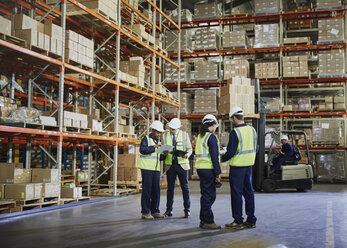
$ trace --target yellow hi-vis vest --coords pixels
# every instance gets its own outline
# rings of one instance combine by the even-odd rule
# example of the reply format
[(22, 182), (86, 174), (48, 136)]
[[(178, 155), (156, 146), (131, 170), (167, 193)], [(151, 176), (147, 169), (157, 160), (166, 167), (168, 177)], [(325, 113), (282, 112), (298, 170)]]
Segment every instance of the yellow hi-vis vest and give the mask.
[(247, 166), (253, 166), (255, 161), (256, 156), (257, 144), (257, 135), (255, 129), (252, 127), (247, 125), (247, 126), (238, 127), (234, 128), (235, 131), (237, 135), (239, 142), (236, 153), (230, 160), (230, 166), (240, 166), (238, 167)]
[[(215, 134), (209, 133), (211, 132), (206, 132), (204, 136), (202, 138), (200, 134), (199, 133), (196, 143), (195, 151), (196, 157), (196, 161), (195, 165), (196, 169), (214, 169), (211, 158), (208, 145), (208, 140), (210, 136)], [(216, 137), (217, 138), (218, 150), (219, 151), (220, 144), (218, 138)], [(220, 156), (219, 159), (220, 161)]]
[[(155, 151), (154, 153), (144, 155), (142, 153), (138, 161), (138, 168), (141, 169), (153, 171), (160, 171), (160, 154)], [(147, 140), (148, 146), (154, 146), (155, 144), (154, 140), (148, 136), (146, 136)]]
[[(176, 150), (186, 151), (186, 145), (187, 133), (183, 131), (179, 130), (178, 133), (176, 140)], [(173, 142), (171, 133), (170, 132), (167, 132), (163, 135), (164, 143), (165, 144), (173, 146)], [(172, 154), (169, 153), (166, 157), (165, 161), (165, 165), (172, 165)], [(189, 160), (185, 158), (183, 158), (179, 156), (180, 157), (177, 157), (178, 164), (189, 164)], [(173, 151), (173, 149), (172, 148), (169, 152)]]

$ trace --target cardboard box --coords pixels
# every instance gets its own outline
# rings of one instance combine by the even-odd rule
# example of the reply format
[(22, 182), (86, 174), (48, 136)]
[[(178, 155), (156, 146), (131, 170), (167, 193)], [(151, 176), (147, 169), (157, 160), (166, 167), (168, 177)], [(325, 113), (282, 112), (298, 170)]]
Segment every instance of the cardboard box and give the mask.
[(58, 169), (43, 169), (35, 168), (33, 169), (32, 170), (32, 182), (53, 183), (58, 183), (59, 181)]
[(124, 145), (124, 151), (123, 149), (124, 154), (140, 154), (140, 146), (135, 144), (129, 143), (130, 144), (126, 143)]
[(87, 182), (88, 180), (88, 172), (86, 171), (77, 171), (76, 174), (76, 182)]
[(58, 26), (59, 25), (54, 24), (52, 20), (46, 18), (44, 22), (44, 33), (52, 38), (59, 40), (61, 40), (62, 36), (62, 27)]
[(5, 185), (4, 184), (0, 184), (0, 200), (3, 199), (4, 199), (5, 195), (4, 196), (4, 191)]
[(15, 36), (24, 40), (30, 45), (37, 46), (38, 44), (38, 34), (36, 30), (37, 29), (26, 29), (24, 30), (16, 30), (15, 32)]
[(42, 188), (42, 197), (57, 197), (59, 196), (60, 184), (58, 183), (43, 183)]
[(30, 183), (31, 181), (31, 171), (30, 169), (26, 169), (16, 168), (16, 164), (12, 164), (2, 163), (0, 165), (0, 183)]
[(78, 187), (68, 188), (62, 187), (61, 190), (61, 198), (70, 198), (74, 199), (81, 198), (82, 196), (82, 187)]
[(142, 179), (141, 174), (141, 170), (140, 170), (137, 168), (123, 168), (125, 169), (124, 172), (124, 181), (141, 181)]
[(41, 183), (33, 183), (34, 187), (34, 199), (38, 199), (42, 197), (43, 195), (43, 184)]
[(137, 166), (137, 161), (139, 157), (139, 155), (137, 154), (119, 154), (118, 157), (118, 166), (121, 167), (125, 167), (136, 168)]
[(14, 15), (13, 20), (13, 29), (16, 30), (20, 30), (31, 29), (36, 32), (37, 30), (37, 21), (36, 21), (28, 16), (23, 14), (16, 14), (18, 15)]
[(30, 183), (28, 184), (6, 184), (5, 187), (4, 192), (5, 190), (5, 195), (4, 199), (26, 200), (28, 200), (36, 199), (35, 196), (35, 184)]
[(133, 126), (126, 125), (128, 126), (124, 126), (124, 130), (123, 131), (124, 133), (135, 134), (135, 127)]
[(7, 35), (11, 35), (12, 29), (12, 24), (11, 20), (9, 20), (1, 16), (0, 17), (0, 33), (6, 34)]

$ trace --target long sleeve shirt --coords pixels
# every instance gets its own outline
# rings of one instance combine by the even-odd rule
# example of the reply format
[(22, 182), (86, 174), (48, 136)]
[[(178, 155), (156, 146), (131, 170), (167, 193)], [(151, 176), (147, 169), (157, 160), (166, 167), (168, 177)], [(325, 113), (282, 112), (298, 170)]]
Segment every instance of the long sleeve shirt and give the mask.
[[(236, 153), (239, 142), (239, 140), (235, 130), (230, 131), (229, 140), (227, 147), (227, 151), (222, 157), (222, 162), (224, 162), (230, 160)], [(247, 126), (248, 124), (245, 123), (237, 126), (235, 127), (238, 127)]]
[[(146, 136), (141, 140), (140, 149), (140, 153), (144, 155), (150, 154), (155, 152), (155, 147), (153, 146), (148, 146), (148, 141), (146, 137)], [(153, 134), (151, 132), (148, 136), (154, 140), (155, 144), (157, 144), (159, 143), (159, 139), (157, 139), (153, 138)], [(161, 162), (163, 159), (164, 161), (164, 157), (162, 154), (160, 157)]]
[(283, 156), (288, 158), (292, 158), (294, 154), (294, 151), (292, 145), (288, 143), (287, 143), (283, 145), (281, 149), (282, 152), (284, 153)]
[(207, 144), (209, 148), (209, 151), (214, 169), (214, 173), (217, 178), (221, 173), (221, 171), (219, 161), (219, 149), (217, 137), (214, 135), (210, 135)]

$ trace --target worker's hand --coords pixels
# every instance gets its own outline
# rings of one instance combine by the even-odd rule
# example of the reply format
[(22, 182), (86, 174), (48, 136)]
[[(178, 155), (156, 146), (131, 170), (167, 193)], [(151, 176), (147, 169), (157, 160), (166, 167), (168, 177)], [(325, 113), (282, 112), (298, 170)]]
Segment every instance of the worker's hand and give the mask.
[(217, 178), (216, 176), (215, 182), (221, 182), (221, 176), (220, 174)]
[(189, 154), (182, 154), (181, 157), (184, 158), (188, 158), (187, 155)]
[(280, 150), (280, 154), (284, 155), (285, 154), (281, 151)]
[(155, 144), (154, 147), (157, 148), (161, 147), (161, 144)]
[(168, 155), (169, 151), (164, 151), (163, 153), (166, 157)]

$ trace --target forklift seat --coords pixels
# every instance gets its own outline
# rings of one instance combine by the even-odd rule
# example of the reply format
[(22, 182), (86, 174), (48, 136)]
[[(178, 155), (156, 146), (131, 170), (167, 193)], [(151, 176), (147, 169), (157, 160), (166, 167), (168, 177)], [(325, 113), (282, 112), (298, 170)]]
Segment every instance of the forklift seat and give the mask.
[(281, 165), (298, 165), (298, 163), (301, 159), (302, 158), (301, 153), (299, 148), (295, 147), (293, 147), (294, 152), (293, 157), (293, 159), (288, 161), (286, 161)]

